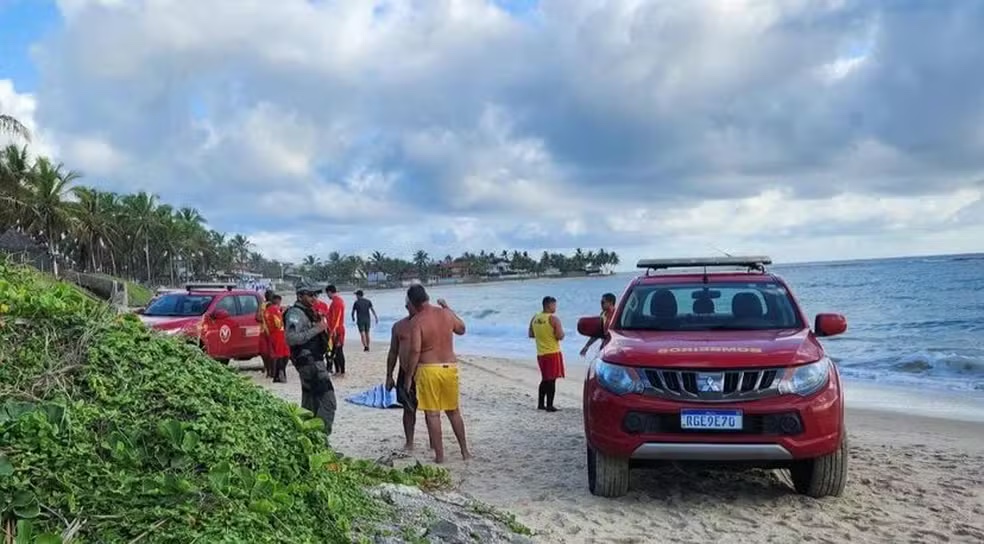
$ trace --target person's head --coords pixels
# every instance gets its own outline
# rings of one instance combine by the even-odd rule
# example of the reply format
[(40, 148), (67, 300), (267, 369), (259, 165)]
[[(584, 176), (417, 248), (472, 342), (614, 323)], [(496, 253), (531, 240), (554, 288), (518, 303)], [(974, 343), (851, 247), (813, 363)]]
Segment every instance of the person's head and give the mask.
[(299, 285), (296, 290), (297, 301), (303, 305), (311, 308), (317, 299), (317, 295), (321, 292), (319, 288), (307, 285)]
[(264, 300), (269, 303), (269, 302), (273, 302), (273, 298), (275, 295), (272, 289), (266, 289), (264, 295)]
[(423, 285), (416, 284), (409, 287), (407, 291), (407, 301), (415, 310), (419, 310), (429, 301), (429, 297)]
[(330, 296), (334, 295), (337, 293), (337, 289), (334, 284), (329, 284), (325, 289), (326, 294)]
[(275, 294), (271, 294), (270, 299), (271, 304), (278, 306), (280, 306), (282, 302), (282, 296)]
[(616, 302), (616, 296), (611, 293), (605, 293), (601, 299), (601, 308), (606, 311), (614, 309)]
[(557, 306), (557, 301), (554, 297), (550, 296), (545, 296), (542, 300), (542, 307), (544, 312), (549, 313), (555, 313)]
[(355, 290), (355, 296), (360, 299), (363, 298), (364, 294), (365, 293), (361, 290), (357, 290), (356, 292)]

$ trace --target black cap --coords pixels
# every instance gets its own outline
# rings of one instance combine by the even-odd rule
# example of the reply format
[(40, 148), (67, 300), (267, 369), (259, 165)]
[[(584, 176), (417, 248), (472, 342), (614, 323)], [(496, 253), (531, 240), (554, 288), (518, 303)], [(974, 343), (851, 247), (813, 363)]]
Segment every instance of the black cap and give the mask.
[(317, 295), (323, 290), (323, 286), (311, 283), (301, 282), (296, 285), (295, 290), (296, 294), (308, 294)]

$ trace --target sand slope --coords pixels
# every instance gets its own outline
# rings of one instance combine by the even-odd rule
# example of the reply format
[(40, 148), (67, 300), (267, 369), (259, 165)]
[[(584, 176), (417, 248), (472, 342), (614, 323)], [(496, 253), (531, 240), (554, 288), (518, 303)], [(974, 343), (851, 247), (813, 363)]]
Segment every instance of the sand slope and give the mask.
[[(536, 541), (564, 543), (583, 542), (775, 542), (984, 542), (984, 425), (900, 416), (878, 412), (850, 411), (851, 465), (848, 488), (842, 498), (815, 500), (795, 494), (780, 471), (716, 472), (676, 468), (634, 471), (630, 495), (617, 500), (595, 498), (587, 491), (585, 453), (580, 405), (581, 370), (560, 383), (557, 404), (563, 411), (551, 414), (534, 410), (538, 376), (531, 363), (467, 356), (461, 370), (462, 408), (475, 461), (462, 462), (446, 421), (445, 436), (449, 468), (460, 491), (491, 504), (509, 509), (538, 533)], [(342, 401), (344, 397), (384, 380), (385, 345), (366, 355), (351, 344), (347, 377), (335, 381), (340, 403), (332, 443), (347, 455), (392, 460), (398, 465), (429, 460), (423, 417), (418, 418), (417, 456), (405, 456), (398, 451), (402, 446), (401, 411), (361, 408)], [(273, 384), (256, 374), (253, 379), (295, 403), (301, 394), (295, 373), (290, 374), (288, 384)]]

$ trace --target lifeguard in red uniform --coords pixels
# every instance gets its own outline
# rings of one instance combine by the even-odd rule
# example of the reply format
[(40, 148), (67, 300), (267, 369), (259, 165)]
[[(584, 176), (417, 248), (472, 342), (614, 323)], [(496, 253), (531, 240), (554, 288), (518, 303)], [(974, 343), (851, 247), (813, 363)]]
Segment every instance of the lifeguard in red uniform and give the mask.
[(331, 301), (328, 312), (328, 331), (331, 342), (331, 360), (333, 361), (335, 373), (338, 375), (345, 375), (345, 358), (343, 349), (345, 338), (345, 301), (337, 292), (335, 285), (328, 285), (325, 290)]
[(268, 352), (274, 371), (273, 377), (275, 382), (282, 383), (286, 382), (286, 369), (290, 354), (290, 350), (286, 340), (281, 303), (282, 299), (279, 295), (272, 295), (271, 300), (264, 311), (264, 325), (266, 329)]

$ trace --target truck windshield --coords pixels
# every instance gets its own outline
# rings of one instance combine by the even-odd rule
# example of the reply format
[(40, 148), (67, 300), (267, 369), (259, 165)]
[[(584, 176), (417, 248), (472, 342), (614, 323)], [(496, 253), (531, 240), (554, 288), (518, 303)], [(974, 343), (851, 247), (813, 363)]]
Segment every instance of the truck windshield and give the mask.
[(183, 294), (166, 294), (153, 301), (142, 314), (146, 316), (188, 317), (202, 315), (208, 308), (214, 296)]
[(620, 328), (626, 330), (681, 331), (801, 329), (802, 321), (788, 292), (781, 284), (773, 281), (742, 283), (713, 281), (709, 284), (693, 283), (646, 285), (636, 285), (625, 298), (619, 322)]

